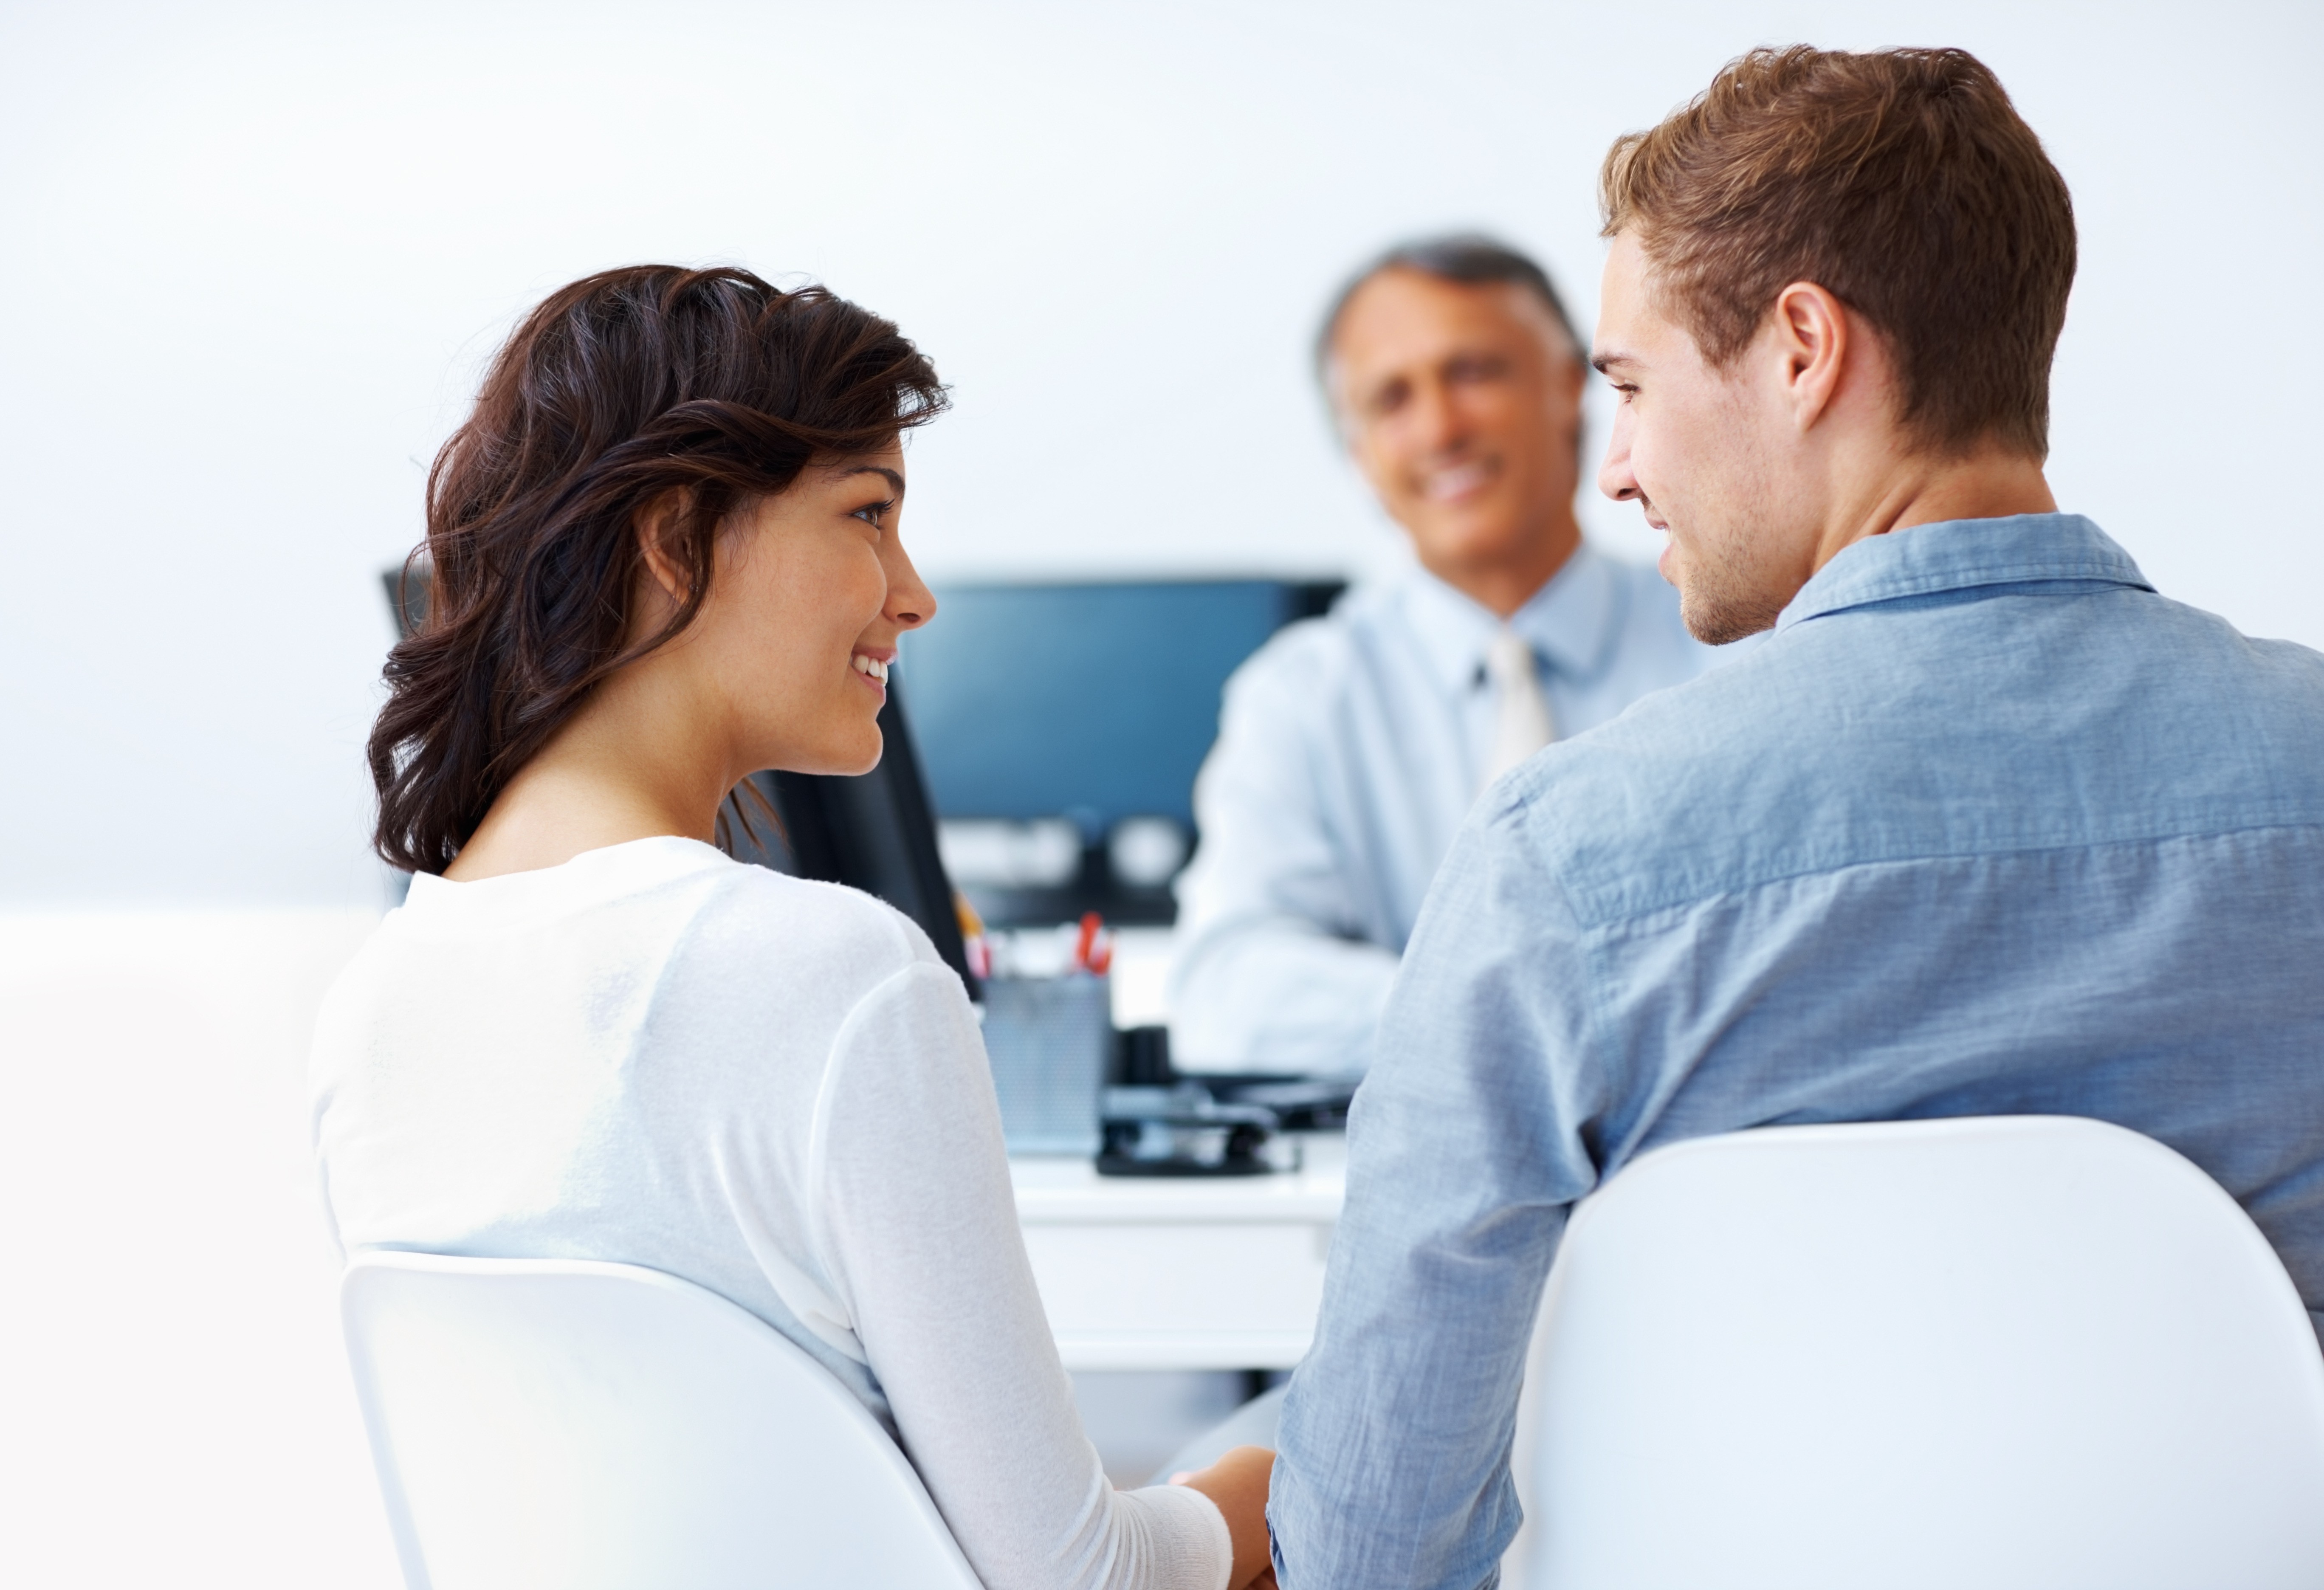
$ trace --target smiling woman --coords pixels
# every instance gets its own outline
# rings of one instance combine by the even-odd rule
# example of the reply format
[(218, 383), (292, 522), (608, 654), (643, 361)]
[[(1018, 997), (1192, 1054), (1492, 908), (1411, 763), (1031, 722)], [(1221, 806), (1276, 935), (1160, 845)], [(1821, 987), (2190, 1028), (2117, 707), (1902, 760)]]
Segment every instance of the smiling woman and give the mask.
[[(471, 417), (440, 451), (429, 483), (429, 622), (390, 653), (390, 698), (371, 738), (370, 760), (380, 799), (376, 849), (393, 866), (429, 874), (486, 858), (539, 825), (516, 821), (553, 804), (522, 798), (495, 813), (514, 781), (539, 786), (639, 727), (669, 740), (673, 694), (685, 697), (687, 727), (721, 721), (700, 755), (660, 761), (660, 787), (628, 791), (630, 804), (696, 805), (703, 784), (716, 784), (706, 808), (686, 815), (676, 832), (706, 831), (720, 798), (761, 767), (860, 772), (878, 758), (879, 738), (869, 714), (843, 710), (851, 651), (831, 633), (852, 616), (867, 651), (884, 663), (897, 630), (924, 620), (932, 606), (891, 533), (903, 483), (899, 436), (940, 413), (946, 400), (932, 366), (891, 324), (816, 287), (784, 294), (745, 271), (646, 266), (604, 272), (562, 289), (529, 316), (493, 363)], [(880, 589), (893, 583), (903, 604), (881, 638)], [(714, 593), (733, 580), (762, 600), (719, 602)]]
[(918, 926), (872, 896), (741, 863), (711, 845), (722, 801), (752, 772), (862, 773), (881, 756), (878, 717), (898, 637), (935, 611), (898, 536), (905, 479), (900, 435), (943, 407), (935, 371), (892, 325), (816, 288), (782, 294), (745, 271), (643, 267), (592, 277), (553, 296), (517, 330), (436, 466), (429, 492), (430, 619), (390, 657), (391, 697), (372, 740), (382, 855), (415, 871), (410, 890), (333, 986), (316, 1025), (314, 1130), (331, 1223), (344, 1246), (482, 1257), (594, 1259), (648, 1266), (699, 1284), (749, 1310), (809, 1354), (898, 1438), (987, 1590), (1235, 1590), (1266, 1573), (1268, 1452), (1243, 1448), (1180, 1486), (1114, 1493), (1082, 1428), (1019, 1236), (990, 1069), (965, 990)]

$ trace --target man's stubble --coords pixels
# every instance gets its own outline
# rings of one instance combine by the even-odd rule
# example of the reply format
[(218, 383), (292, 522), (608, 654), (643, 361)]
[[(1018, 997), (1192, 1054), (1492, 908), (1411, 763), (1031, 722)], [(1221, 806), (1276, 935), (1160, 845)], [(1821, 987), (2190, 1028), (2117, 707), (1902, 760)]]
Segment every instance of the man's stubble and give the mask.
[(1684, 538), (1678, 560), (1682, 620), (1692, 635), (1708, 646), (1723, 646), (1771, 628), (1797, 589), (1797, 582), (1785, 583), (1774, 553), (1783, 539), (1782, 520), (1773, 483), (1755, 472), (1721, 502), (1700, 517), (1710, 528)]

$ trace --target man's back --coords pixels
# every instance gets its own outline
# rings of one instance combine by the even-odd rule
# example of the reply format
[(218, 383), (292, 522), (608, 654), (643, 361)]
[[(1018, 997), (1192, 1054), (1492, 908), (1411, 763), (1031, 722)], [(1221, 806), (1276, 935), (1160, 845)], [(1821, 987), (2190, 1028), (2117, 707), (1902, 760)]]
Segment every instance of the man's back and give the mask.
[[(1480, 792), (1480, 768), (1492, 744), (1497, 701), (1482, 659), (1503, 620), (1416, 569), (1400, 578), (1356, 588), (1327, 617), (1289, 627), (1244, 664), (1226, 689), (1220, 734), (1194, 790), (1203, 845), (1177, 886), (1182, 908), (1172, 995), (1173, 1043), (1182, 1057), (1213, 1068), (1360, 1072), (1369, 1055), (1372, 1027), (1434, 873)], [(1507, 623), (1542, 660), (1539, 682), (1558, 734), (1575, 735), (1612, 719), (1644, 694), (1694, 677), (1718, 656), (1685, 634), (1674, 592), (1653, 573), (1584, 547)]]
[(1916, 528), (1843, 552), (1762, 651), (1666, 703), (1652, 703), (1509, 796), (1526, 838), (1556, 875), (1593, 945), (1609, 1069), (1626, 1105), (1601, 1124), (1601, 1153), (1615, 1164), (1654, 1142), (1781, 1121), (2004, 1113), (2100, 1115), (2170, 1144), (2225, 1181), (2283, 1251), (2311, 1307), (2324, 1307), (2324, 657), (2292, 644), (2248, 641), (2219, 619), (2157, 597), (2083, 519), (2043, 517)]
[[(1276, 1518), (1303, 1543), (1296, 1583), (1476, 1583), (1512, 1521), (1502, 1466), (1523, 1337), (1568, 1205), (1641, 1151), (1670, 1140), (1779, 1123), (2008, 1113), (2086, 1114), (2154, 1135), (2202, 1165), (2248, 1209), (2281, 1253), (2311, 1310), (2324, 1309), (2324, 657), (2289, 644), (2247, 641), (2222, 621), (2153, 595), (2126, 556), (2084, 519), (2040, 515), (1922, 526), (1858, 542), (1818, 573), (1758, 651), (1545, 754), (1504, 784), (1458, 842), (1420, 923), (1357, 1114), (1350, 1208), (1335, 1253), (1323, 1330), (1287, 1408)], [(1387, 1439), (1418, 1445), (1394, 1467), (1436, 1459), (1435, 1502), (1383, 1514), (1379, 1535), (1305, 1557), (1332, 1495), (1360, 1493)]]

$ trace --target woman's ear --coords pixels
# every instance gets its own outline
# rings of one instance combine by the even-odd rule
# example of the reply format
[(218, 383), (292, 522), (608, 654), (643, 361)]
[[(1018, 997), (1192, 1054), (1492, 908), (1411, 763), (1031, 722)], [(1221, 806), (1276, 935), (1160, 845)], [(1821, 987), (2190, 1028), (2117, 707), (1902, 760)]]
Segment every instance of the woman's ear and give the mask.
[(679, 559), (672, 555), (673, 545), (693, 506), (692, 492), (683, 488), (670, 489), (637, 510), (632, 520), (643, 566), (674, 607), (682, 607), (692, 593), (693, 581)]

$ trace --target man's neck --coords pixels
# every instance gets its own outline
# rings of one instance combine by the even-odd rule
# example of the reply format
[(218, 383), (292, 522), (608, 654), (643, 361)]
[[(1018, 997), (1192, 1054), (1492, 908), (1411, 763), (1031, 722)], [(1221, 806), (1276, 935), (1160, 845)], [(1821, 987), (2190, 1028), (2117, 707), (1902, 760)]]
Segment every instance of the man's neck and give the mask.
[(1930, 523), (2058, 511), (2039, 459), (1996, 449), (1984, 449), (1954, 458), (1907, 457), (1838, 515), (1819, 545), (1812, 572), (1820, 569), (1846, 547), (1869, 537)]
[(1512, 616), (1536, 594), (1564, 567), (1582, 543), (1579, 526), (1569, 509), (1561, 519), (1545, 528), (1544, 533), (1528, 538), (1516, 555), (1487, 562), (1447, 564), (1420, 559), (1430, 574), (1505, 620)]

